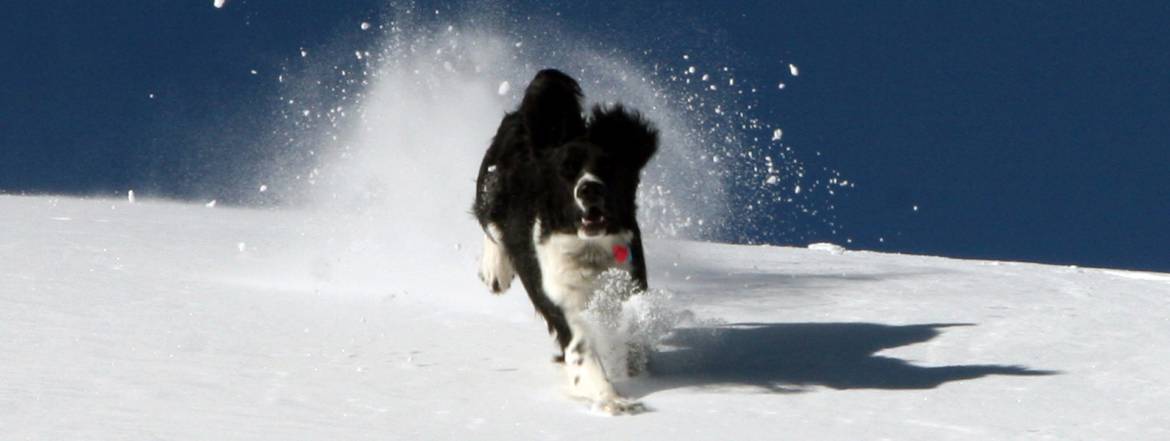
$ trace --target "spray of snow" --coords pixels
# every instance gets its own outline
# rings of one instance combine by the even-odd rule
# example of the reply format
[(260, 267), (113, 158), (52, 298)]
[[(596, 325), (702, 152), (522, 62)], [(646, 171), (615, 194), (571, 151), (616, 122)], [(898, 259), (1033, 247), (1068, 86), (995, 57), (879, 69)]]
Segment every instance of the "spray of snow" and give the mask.
[[(539, 35), (525, 18), (440, 15), (408, 8), (393, 10), (392, 18), (355, 35), (370, 41), (363, 46), (320, 49), (321, 56), (307, 59), (307, 48), (278, 76), (283, 90), (279, 117), (287, 126), (273, 131), (292, 148), (287, 157), (300, 156), (300, 163), (279, 163), (284, 180), (267, 197), (305, 200), (330, 211), (357, 211), (380, 218), (392, 208), (409, 212), (408, 203), (435, 209), (434, 218), (417, 218), (403, 230), (440, 225), (449, 230), (461, 229), (473, 194), (468, 182), (502, 115), (518, 103), (518, 92), (540, 68), (556, 67), (580, 79), (589, 104), (622, 102), (643, 112), (662, 132), (662, 149), (649, 166), (639, 192), (641, 227), (650, 236), (748, 242), (802, 242), (814, 230), (837, 233), (832, 191), (815, 191), (838, 176), (835, 170), (807, 169), (791, 146), (782, 143), (776, 125), (753, 115), (758, 91), (749, 78), (737, 77), (735, 68), (683, 54), (683, 64), (655, 61), (650, 53), (625, 53), (595, 46), (586, 38), (561, 33), (558, 26), (539, 26)], [(399, 213), (371, 224), (404, 223)], [(798, 193), (779, 191), (799, 183), (809, 191)], [(361, 56), (334, 57), (322, 51)]]
[[(314, 214), (299, 235), (319, 238), (326, 243), (306, 243), (304, 253), (289, 253), (311, 269), (313, 283), (394, 286), (408, 274), (450, 264), (453, 254), (473, 268), (479, 232), (469, 214), (477, 166), (503, 114), (518, 105), (519, 91), (541, 68), (556, 67), (579, 79), (589, 104), (623, 102), (654, 122), (662, 134), (662, 149), (646, 170), (639, 193), (639, 217), (644, 234), (654, 237), (760, 242), (802, 241), (810, 226), (837, 228), (825, 182), (840, 178), (832, 171), (805, 169), (793, 148), (774, 139), (779, 127), (753, 115), (755, 86), (728, 66), (703, 67), (707, 61), (691, 55), (680, 64), (654, 63), (649, 53), (632, 54), (594, 46), (585, 38), (558, 34), (558, 26), (543, 26), (537, 35), (525, 19), (443, 16), (400, 8), (365, 30), (355, 27), (351, 40), (322, 48), (298, 48), (289, 55), (288, 65), (271, 77), (281, 89), (272, 140), (283, 145), (266, 178), (267, 191), (252, 194), (267, 200), (290, 201), (309, 207)], [(798, 184), (808, 191), (793, 193)]]
[(699, 322), (691, 311), (683, 309), (672, 303), (672, 294), (667, 290), (654, 289), (641, 293), (627, 271), (612, 269), (599, 276), (599, 285), (584, 315), (586, 321), (590, 327), (604, 367), (611, 378), (619, 379), (627, 377), (630, 368), (645, 372), (650, 350), (654, 349), (669, 336), (672, 331), (680, 326), (712, 326), (720, 322), (710, 320)]

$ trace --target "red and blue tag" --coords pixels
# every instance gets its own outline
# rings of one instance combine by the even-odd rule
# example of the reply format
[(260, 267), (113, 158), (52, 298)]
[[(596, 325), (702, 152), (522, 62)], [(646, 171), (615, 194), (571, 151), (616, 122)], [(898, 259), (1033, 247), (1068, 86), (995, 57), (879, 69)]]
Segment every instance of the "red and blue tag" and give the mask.
[(620, 264), (624, 264), (629, 260), (630, 256), (630, 248), (623, 244), (615, 244), (612, 249), (615, 260)]

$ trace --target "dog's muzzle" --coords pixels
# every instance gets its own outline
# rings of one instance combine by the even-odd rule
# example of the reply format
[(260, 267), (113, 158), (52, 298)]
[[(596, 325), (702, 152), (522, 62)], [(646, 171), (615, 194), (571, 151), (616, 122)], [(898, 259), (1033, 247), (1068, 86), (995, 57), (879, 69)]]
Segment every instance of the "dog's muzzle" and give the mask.
[(605, 185), (597, 180), (588, 180), (582, 179), (575, 187), (575, 198), (579, 207), (582, 211), (580, 232), (585, 236), (590, 237), (597, 236), (605, 233), (608, 222), (604, 208), (605, 198)]

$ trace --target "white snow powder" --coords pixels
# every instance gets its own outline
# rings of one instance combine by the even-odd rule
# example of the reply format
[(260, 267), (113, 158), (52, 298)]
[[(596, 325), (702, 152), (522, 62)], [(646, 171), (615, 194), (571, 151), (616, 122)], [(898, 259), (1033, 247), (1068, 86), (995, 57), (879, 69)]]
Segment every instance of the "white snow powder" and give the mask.
[(135, 195), (133, 190), (129, 190), (127, 196), (128, 201), (130, 204), (134, 204), (136, 202)]
[(213, 208), (216, 206), (217, 200), (212, 200), (204, 205), (207, 208)]
[(772, 139), (773, 141), (777, 141), (781, 140), (783, 134), (782, 129), (776, 128), (773, 132)]
[(807, 246), (808, 250), (824, 251), (829, 253), (833, 255), (841, 255), (847, 250), (842, 246), (830, 243), (814, 243)]
[(366, 22), (361, 22), (360, 25), (360, 29), (362, 30), (366, 30), (370, 29), (371, 26), (370, 23)]
[(793, 76), (797, 76), (799, 75), (799, 71), (796, 65), (792, 64), (788, 65), (790, 73)]
[(503, 81), (499, 86), (497, 91), (500, 96), (507, 94), (510, 90), (511, 87), (509, 82), (507, 81)]
[(213, 0), (213, 6), (218, 9), (223, 8), (226, 2), (226, 0)]

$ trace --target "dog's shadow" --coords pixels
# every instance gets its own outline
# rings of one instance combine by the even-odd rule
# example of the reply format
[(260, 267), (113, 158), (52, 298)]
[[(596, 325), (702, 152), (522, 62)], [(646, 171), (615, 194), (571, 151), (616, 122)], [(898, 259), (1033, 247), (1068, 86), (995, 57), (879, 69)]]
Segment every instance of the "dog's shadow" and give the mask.
[(867, 323), (741, 323), (708, 327), (676, 329), (649, 358), (649, 374), (622, 382), (622, 389), (631, 396), (640, 397), (660, 391), (679, 388), (745, 386), (773, 392), (800, 392), (816, 386), (838, 389), (931, 389), (948, 382), (973, 379), (991, 375), (1037, 376), (1059, 373), (1009, 365), (960, 365), (929, 367), (915, 365), (906, 360), (876, 354), (881, 350), (929, 341), (940, 334), (939, 329), (970, 324), (929, 324), (898, 326)]

